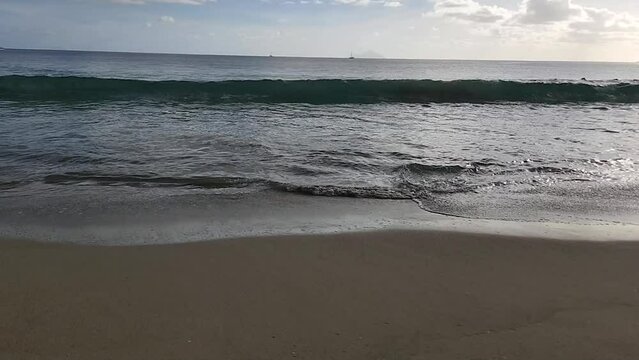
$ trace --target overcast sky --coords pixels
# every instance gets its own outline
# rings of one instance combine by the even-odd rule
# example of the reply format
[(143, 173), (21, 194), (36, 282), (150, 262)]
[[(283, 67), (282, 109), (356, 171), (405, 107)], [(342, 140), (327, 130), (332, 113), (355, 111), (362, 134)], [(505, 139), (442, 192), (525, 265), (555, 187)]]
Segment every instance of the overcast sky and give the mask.
[(389, 58), (426, 58), (639, 61), (639, 0), (313, 0), (0, 0), (0, 46), (15, 48), (34, 48), (220, 54), (311, 56), (345, 57), (351, 52), (360, 56), (383, 56)]

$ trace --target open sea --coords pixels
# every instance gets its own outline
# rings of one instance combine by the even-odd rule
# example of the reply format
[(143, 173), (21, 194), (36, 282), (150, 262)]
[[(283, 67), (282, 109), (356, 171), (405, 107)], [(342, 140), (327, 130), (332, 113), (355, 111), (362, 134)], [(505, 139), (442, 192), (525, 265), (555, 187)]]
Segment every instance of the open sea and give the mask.
[(153, 219), (160, 224), (175, 218), (174, 208), (188, 209), (181, 218), (200, 218), (220, 228), (243, 229), (277, 223), (269, 214), (280, 211), (284, 220), (304, 213), (303, 227), (312, 227), (313, 217), (327, 217), (326, 201), (342, 209), (352, 205), (360, 220), (385, 203), (374, 215), (383, 226), (385, 216), (403, 219), (392, 211), (394, 201), (421, 212), (459, 218), (571, 223), (639, 224), (639, 64), (554, 62), (332, 59), (179, 55), (18, 50), (4, 50), (0, 52), (0, 235), (17, 237), (54, 236), (56, 231), (109, 225)]

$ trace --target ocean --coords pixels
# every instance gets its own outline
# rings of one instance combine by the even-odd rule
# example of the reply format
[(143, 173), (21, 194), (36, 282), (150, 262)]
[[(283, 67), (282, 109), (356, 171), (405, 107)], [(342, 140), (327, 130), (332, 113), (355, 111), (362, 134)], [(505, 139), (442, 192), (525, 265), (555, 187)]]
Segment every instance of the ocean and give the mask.
[[(172, 242), (188, 233), (192, 239), (231, 235), (304, 231), (337, 227), (342, 230), (375, 228), (432, 221), (431, 215), (470, 219), (577, 224), (639, 225), (639, 65), (628, 63), (343, 59), (182, 55), (19, 50), (0, 50), (0, 235), (16, 237), (91, 238), (98, 242), (115, 227), (154, 223), (157, 231), (143, 242)], [(162, 225), (177, 218), (208, 225), (204, 228), (166, 232)], [(395, 208), (399, 205), (412, 208), (408, 216)]]

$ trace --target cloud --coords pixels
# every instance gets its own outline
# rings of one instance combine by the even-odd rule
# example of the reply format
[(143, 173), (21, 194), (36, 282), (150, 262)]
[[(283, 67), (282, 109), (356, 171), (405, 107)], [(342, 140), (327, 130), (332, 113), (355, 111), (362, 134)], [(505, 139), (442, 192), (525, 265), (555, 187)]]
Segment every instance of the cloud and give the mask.
[(617, 13), (607, 9), (597, 8), (583, 7), (579, 9), (580, 11), (580, 16), (574, 19), (567, 24), (569, 31), (567, 35), (569, 38), (591, 40), (617, 40), (632, 39), (639, 40), (639, 18), (634, 17), (626, 13)]
[(534, 24), (542, 24), (568, 20), (575, 16), (581, 15), (581, 7), (572, 4), (571, 0), (525, 0), (522, 4), (518, 20), (523, 23)]
[(474, 22), (494, 22), (505, 19), (511, 16), (511, 12), (503, 8), (497, 6), (483, 5), (473, 0), (437, 0), (434, 5), (434, 9), (431, 14), (436, 16)]
[[(402, 0), (334, 0), (334, 4), (356, 5), (357, 6), (367, 6), (372, 4), (381, 5), (385, 7), (397, 8), (402, 6)], [(314, 3), (318, 3), (317, 1)]]
[(335, 0), (335, 3), (342, 4), (353, 5), (362, 6), (366, 6), (370, 4), (371, 2), (371, 0)]
[(616, 12), (603, 8), (586, 7), (574, 3), (570, 0), (523, 0), (517, 9), (511, 10), (499, 6), (483, 4), (475, 0), (434, 0), (433, 10), (424, 16), (435, 17), (468, 23), (486, 24), (484, 28), (473, 28), (473, 32), (492, 35), (499, 34), (506, 34), (513, 40), (533, 35), (538, 38), (551, 38), (582, 42), (586, 42), (601, 39), (639, 39), (639, 19), (629, 14)]
[(383, 6), (388, 7), (398, 7), (402, 6), (402, 3), (398, 1), (385, 1), (383, 4)]
[(142, 5), (152, 3), (177, 4), (188, 5), (201, 5), (208, 2), (215, 2), (218, 0), (111, 0), (111, 2), (119, 4), (138, 5)]

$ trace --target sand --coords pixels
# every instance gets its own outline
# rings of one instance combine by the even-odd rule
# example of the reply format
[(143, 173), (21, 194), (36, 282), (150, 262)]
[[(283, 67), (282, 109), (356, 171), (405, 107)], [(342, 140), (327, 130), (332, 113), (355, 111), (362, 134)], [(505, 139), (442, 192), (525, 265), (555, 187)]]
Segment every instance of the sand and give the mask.
[(0, 359), (292, 359), (566, 359), (639, 359), (639, 243), (576, 242), (424, 231), (257, 238), (176, 245), (137, 247), (97, 247), (0, 240)]

